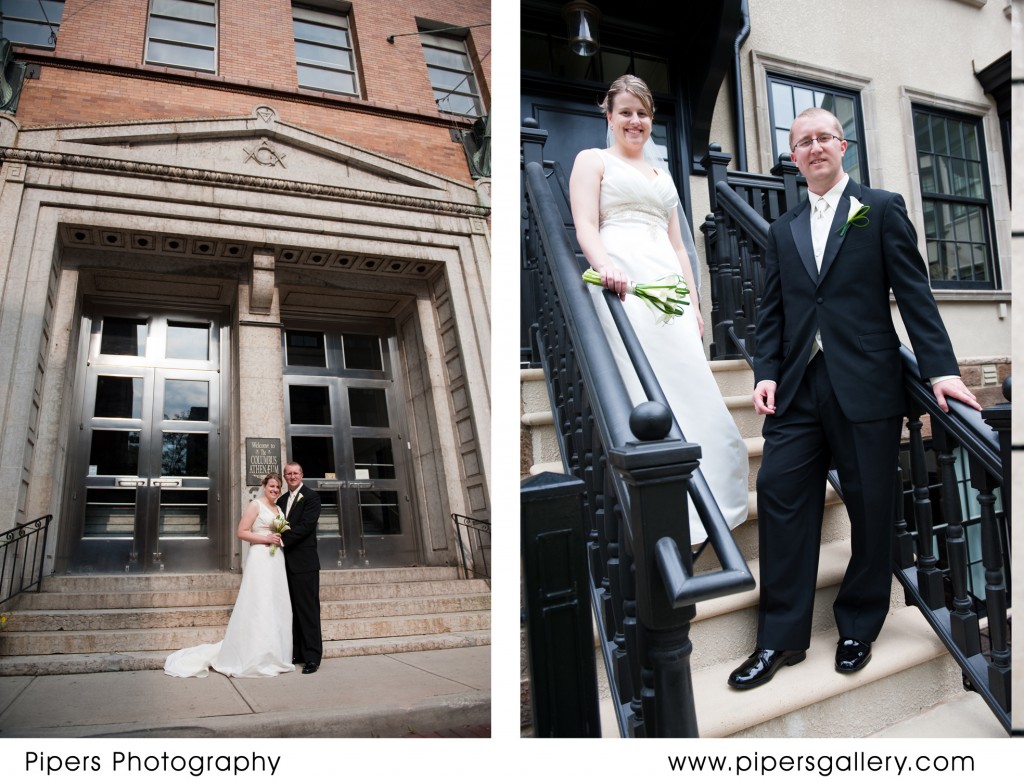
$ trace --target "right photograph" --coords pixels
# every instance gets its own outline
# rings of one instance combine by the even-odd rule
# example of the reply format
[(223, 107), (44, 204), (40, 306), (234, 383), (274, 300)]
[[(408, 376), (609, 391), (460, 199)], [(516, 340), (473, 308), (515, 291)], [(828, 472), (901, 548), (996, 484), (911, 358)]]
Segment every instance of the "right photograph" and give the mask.
[(682, 5), (668, 15), (659, 2), (521, 0), (521, 733), (522, 737), (998, 738), (1022, 732), (1012, 716), (1011, 449), (1012, 306), (1011, 191), (1013, 62), (1022, 13), (1019, 0), (871, 0), (821, 9), (779, 0), (726, 0)]

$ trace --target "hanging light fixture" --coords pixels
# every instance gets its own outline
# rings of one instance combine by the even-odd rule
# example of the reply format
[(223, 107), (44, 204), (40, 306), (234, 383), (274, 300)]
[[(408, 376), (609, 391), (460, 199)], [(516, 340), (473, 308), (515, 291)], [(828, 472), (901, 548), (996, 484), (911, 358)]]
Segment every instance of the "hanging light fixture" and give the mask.
[(562, 15), (566, 22), (570, 49), (576, 54), (583, 57), (589, 57), (595, 54), (599, 48), (598, 27), (601, 17), (599, 9), (585, 0), (575, 0), (566, 4), (562, 8)]

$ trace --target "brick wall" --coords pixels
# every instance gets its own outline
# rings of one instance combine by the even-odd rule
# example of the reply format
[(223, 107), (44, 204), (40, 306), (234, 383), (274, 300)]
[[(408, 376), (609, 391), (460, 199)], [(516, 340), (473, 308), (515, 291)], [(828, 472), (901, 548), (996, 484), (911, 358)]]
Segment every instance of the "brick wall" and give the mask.
[[(436, 108), (418, 35), (402, 35), (418, 30), (417, 20), (453, 25), (470, 25), (489, 22), (488, 0), (465, 0), (455, 5), (445, 0), (353, 0), (350, 15), (362, 94), (357, 99), (298, 89), (291, 18), (291, 3), (286, 0), (219, 0), (218, 71), (214, 76), (143, 64), (148, 3), (131, 0), (67, 0), (56, 48), (52, 53), (18, 48), (19, 58), (41, 62), (40, 79), (26, 80), (16, 117), (21, 127), (248, 115), (256, 105), (267, 103), (286, 121), (449, 177), (471, 182), (461, 146), (450, 139), (449, 126), (466, 127), (466, 123), (443, 119)], [(490, 61), (490, 26), (470, 29), (467, 47), (476, 63), (484, 105), (489, 105)], [(388, 44), (388, 35), (399, 35)]]

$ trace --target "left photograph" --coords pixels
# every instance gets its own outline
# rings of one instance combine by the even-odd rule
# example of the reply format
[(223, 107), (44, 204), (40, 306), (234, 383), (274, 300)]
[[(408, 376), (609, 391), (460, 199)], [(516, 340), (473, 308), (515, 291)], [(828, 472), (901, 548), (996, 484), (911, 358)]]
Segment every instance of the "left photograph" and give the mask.
[(491, 317), (490, 2), (290, 0), (1, 0), (0, 13), (0, 366), (0, 586), (0, 737), (489, 737), (491, 724), (490, 351)]

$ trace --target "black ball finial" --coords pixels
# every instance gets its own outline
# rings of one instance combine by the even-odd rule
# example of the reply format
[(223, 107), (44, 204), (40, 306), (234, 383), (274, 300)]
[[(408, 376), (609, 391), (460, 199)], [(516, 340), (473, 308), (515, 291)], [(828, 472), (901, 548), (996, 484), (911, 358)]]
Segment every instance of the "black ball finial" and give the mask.
[(648, 401), (637, 405), (631, 413), (629, 421), (632, 433), (641, 441), (650, 441), (664, 439), (672, 428), (672, 416), (670, 411), (662, 402)]

